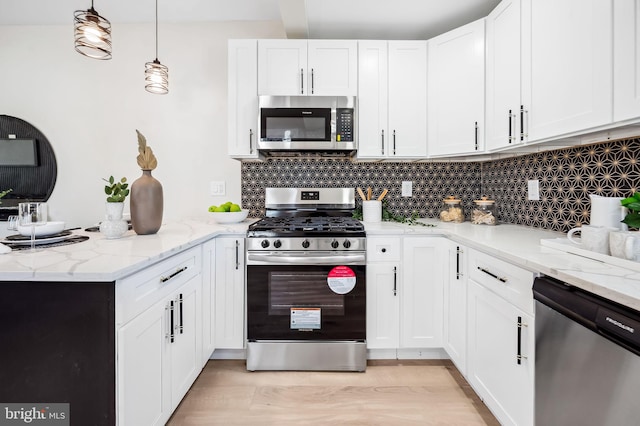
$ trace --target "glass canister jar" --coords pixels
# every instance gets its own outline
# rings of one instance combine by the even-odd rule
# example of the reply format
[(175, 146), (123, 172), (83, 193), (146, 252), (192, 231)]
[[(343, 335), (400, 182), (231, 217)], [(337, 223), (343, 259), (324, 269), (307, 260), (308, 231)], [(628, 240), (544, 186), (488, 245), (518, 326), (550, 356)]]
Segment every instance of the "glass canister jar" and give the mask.
[(475, 205), (472, 214), (471, 222), (474, 224), (497, 225), (497, 212), (495, 200), (491, 200), (484, 196), (479, 200), (474, 200)]
[(460, 199), (457, 199), (453, 196), (449, 196), (443, 200), (444, 205), (444, 209), (440, 213), (440, 220), (444, 222), (451, 222), (460, 223), (464, 222), (464, 215)]

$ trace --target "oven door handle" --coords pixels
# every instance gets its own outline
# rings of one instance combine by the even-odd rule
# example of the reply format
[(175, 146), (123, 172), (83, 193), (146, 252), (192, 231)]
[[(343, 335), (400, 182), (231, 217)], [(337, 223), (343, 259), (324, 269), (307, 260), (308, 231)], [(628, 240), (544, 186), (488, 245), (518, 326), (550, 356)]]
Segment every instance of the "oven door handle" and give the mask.
[(364, 254), (334, 255), (304, 256), (298, 256), (288, 253), (247, 253), (247, 263), (252, 265), (261, 264), (297, 265), (364, 265), (366, 259)]

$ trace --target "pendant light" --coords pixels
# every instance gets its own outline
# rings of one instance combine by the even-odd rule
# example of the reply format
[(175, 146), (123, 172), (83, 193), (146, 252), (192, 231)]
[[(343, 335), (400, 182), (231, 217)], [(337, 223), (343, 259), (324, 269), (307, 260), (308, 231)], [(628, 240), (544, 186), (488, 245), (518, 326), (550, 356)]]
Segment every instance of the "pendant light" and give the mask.
[(154, 61), (145, 63), (145, 88), (148, 92), (156, 94), (168, 94), (168, 66), (162, 65), (158, 59), (158, 0), (156, 0), (155, 32), (156, 52), (156, 57)]
[(100, 15), (93, 7), (93, 0), (92, 0), (90, 9), (86, 10), (76, 10), (74, 13), (74, 24), (75, 50), (85, 56), (92, 58), (103, 60), (107, 60), (112, 58), (111, 29), (111, 25), (109, 21)]

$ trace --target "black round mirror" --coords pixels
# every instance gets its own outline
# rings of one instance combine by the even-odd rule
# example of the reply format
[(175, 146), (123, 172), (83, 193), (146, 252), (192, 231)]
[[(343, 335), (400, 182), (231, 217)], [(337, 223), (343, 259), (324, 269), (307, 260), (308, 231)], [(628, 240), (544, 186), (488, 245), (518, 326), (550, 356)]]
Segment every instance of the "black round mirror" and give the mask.
[(0, 220), (5, 220), (10, 215), (17, 214), (18, 204), (24, 201), (47, 201), (53, 191), (57, 176), (57, 165), (52, 146), (44, 135), (39, 130), (29, 123), (21, 119), (6, 115), (0, 115), (0, 190), (13, 189), (10, 193), (0, 200)]

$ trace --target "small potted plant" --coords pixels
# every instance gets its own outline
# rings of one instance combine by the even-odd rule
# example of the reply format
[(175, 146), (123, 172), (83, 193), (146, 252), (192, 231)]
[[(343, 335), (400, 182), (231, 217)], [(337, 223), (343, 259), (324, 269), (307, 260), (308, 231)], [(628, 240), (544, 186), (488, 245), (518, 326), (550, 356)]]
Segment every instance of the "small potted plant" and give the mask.
[(126, 177), (123, 177), (117, 182), (112, 175), (107, 179), (102, 179), (108, 184), (104, 186), (104, 191), (107, 196), (105, 207), (106, 211), (105, 220), (100, 223), (100, 232), (104, 234), (107, 239), (112, 239), (121, 237), (128, 229), (128, 223), (123, 218), (124, 201), (129, 194), (128, 184)]
[(633, 196), (620, 200), (622, 206), (626, 207), (629, 211), (622, 222), (626, 224), (630, 227), (636, 228), (640, 228), (640, 192), (636, 192)]
[[(8, 189), (6, 190), (0, 191), (0, 198), (1, 199), (5, 196), (12, 191), (12, 189)], [(1, 200), (0, 200), (0, 204), (2, 203)]]

